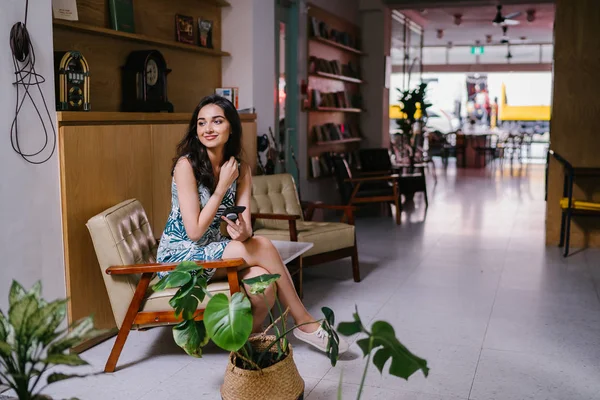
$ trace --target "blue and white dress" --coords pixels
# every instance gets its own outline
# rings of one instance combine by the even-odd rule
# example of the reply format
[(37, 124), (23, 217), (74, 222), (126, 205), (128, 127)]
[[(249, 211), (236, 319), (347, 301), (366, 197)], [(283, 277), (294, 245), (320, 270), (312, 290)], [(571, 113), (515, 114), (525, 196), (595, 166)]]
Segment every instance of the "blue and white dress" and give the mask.
[[(172, 207), (165, 228), (161, 237), (157, 253), (157, 262), (166, 263), (186, 261), (209, 260), (221, 259), (226, 246), (232, 240), (220, 234), (221, 217), (226, 208), (235, 205), (237, 180), (228, 188), (223, 198), (216, 214), (211, 224), (199, 240), (193, 241), (188, 237), (183, 223), (179, 204), (177, 186), (173, 177), (171, 186), (172, 196)], [(205, 207), (211, 196), (210, 189), (199, 183), (198, 190), (201, 208)], [(203, 272), (208, 281), (215, 274), (215, 268), (203, 270)], [(165, 276), (169, 272), (160, 272), (159, 277)]]

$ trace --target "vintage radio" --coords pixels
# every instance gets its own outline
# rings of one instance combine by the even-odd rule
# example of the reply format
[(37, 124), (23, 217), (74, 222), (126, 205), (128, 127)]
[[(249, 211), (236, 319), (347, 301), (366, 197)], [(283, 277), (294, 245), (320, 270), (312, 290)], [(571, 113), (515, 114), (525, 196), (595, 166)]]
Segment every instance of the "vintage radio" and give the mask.
[(78, 51), (69, 51), (65, 52), (54, 52), (55, 70), (55, 83), (57, 111), (90, 111), (90, 74), (88, 64), (82, 54)]

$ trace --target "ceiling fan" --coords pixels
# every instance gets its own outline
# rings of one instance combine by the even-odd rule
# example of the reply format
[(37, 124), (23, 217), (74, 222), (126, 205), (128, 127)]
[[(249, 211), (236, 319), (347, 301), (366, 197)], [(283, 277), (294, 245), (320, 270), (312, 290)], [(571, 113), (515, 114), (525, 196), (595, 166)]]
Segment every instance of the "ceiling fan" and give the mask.
[(502, 31), (503, 33), (499, 41), (500, 44), (524, 44), (530, 42), (530, 39), (528, 39), (524, 36), (522, 36), (518, 39), (510, 39), (507, 32), (508, 32), (508, 26), (502, 26)]
[(517, 25), (521, 22), (514, 19), (523, 13), (520, 11), (515, 12), (502, 16), (502, 5), (497, 5), (497, 11), (496, 15), (492, 21), (493, 24), (497, 26), (499, 25), (503, 26), (510, 25)]

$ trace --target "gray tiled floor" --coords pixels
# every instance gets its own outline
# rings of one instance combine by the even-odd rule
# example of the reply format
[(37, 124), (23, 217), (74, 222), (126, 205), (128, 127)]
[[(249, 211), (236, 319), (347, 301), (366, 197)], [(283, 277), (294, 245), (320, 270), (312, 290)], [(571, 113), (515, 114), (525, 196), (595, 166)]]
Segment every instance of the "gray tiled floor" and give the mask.
[[(349, 320), (356, 304), (363, 321), (386, 320), (393, 325), (400, 339), (414, 352), (428, 360), (431, 370), (429, 379), (417, 374), (407, 382), (369, 368), (363, 399), (472, 400), (552, 399), (569, 400), (600, 398), (600, 306), (597, 290), (600, 278), (600, 250), (586, 250), (564, 260), (557, 249), (544, 247), (543, 166), (503, 171), (462, 171), (438, 169), (438, 184), (430, 183), (430, 207), (425, 218), (417, 195), (417, 209), (403, 216), (403, 224), (397, 227), (389, 216), (358, 219), (358, 234), (363, 280), (359, 285), (352, 282), (349, 259), (325, 265), (306, 271), (305, 304), (315, 314), (325, 304), (335, 310), (338, 321)], [(85, 399), (217, 399), (227, 355), (217, 349), (209, 348), (204, 359), (193, 359), (186, 356), (173, 344), (169, 329), (160, 328), (144, 332), (133, 332), (119, 363), (122, 368), (112, 376), (103, 374), (53, 385), (47, 392), (58, 398), (76, 396)], [(364, 363), (356, 344), (335, 369), (331, 368), (325, 357), (301, 344), (295, 344), (295, 360), (305, 381), (308, 400), (335, 399), (339, 376), (343, 369), (344, 399), (355, 398)], [(113, 342), (108, 341), (82, 354), (92, 365), (88, 370), (100, 372)]]

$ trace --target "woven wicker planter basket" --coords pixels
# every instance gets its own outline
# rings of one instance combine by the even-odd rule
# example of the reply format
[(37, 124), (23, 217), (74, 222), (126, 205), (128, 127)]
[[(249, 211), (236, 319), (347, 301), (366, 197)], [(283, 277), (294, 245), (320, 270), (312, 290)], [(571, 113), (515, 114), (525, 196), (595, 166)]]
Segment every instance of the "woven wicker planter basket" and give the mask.
[[(294, 361), (292, 348), (289, 344), (289, 354), (281, 361), (261, 371), (247, 370), (239, 368), (235, 365), (235, 355), (231, 353), (221, 389), (222, 400), (302, 400), (304, 396), (304, 382), (297, 369)], [(257, 336), (249, 340), (254, 348), (264, 349), (275, 340), (275, 336)], [(271, 351), (276, 352), (276, 346), (272, 346)]]

